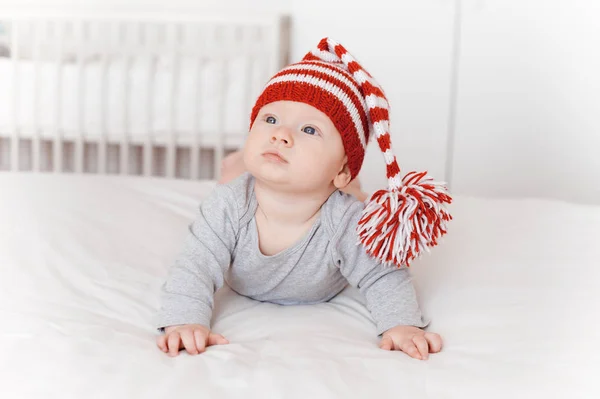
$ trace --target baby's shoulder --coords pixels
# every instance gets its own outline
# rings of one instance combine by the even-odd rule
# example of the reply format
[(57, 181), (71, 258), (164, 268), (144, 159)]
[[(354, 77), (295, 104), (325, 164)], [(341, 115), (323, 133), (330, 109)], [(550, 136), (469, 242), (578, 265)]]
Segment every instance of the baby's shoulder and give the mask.
[(221, 201), (225, 201), (229, 203), (229, 205), (235, 206), (236, 210), (239, 214), (240, 218), (245, 214), (249, 207), (252, 199), (254, 187), (254, 178), (250, 173), (246, 172), (231, 181), (225, 184), (218, 185), (215, 190), (217, 195)]
[[(326, 225), (332, 236), (337, 235), (339, 231), (346, 231), (349, 227), (357, 227), (356, 226), (364, 208), (364, 203), (353, 196), (337, 189), (327, 200), (322, 209), (322, 219)], [(355, 231), (355, 228), (352, 228), (351, 231)]]
[(246, 173), (226, 184), (217, 184), (206, 198), (201, 201), (201, 207), (204, 212), (212, 217), (219, 219), (226, 217), (239, 221), (244, 214), (248, 206), (252, 188), (252, 180)]
[(227, 189), (232, 194), (241, 198), (247, 198), (251, 193), (253, 188), (254, 180), (253, 176), (248, 172), (244, 172), (236, 178), (225, 184), (221, 184), (222, 187)]

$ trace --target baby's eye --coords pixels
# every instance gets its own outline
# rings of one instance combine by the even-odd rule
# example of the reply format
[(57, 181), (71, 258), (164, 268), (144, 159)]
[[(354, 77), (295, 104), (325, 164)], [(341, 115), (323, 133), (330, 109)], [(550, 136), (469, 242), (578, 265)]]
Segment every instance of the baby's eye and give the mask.
[(276, 122), (276, 118), (272, 116), (267, 116), (269, 117), (266, 117), (265, 121), (270, 124), (275, 124)]
[(307, 126), (303, 128), (302, 131), (308, 134), (313, 135), (317, 134), (317, 132), (315, 128), (311, 126)]

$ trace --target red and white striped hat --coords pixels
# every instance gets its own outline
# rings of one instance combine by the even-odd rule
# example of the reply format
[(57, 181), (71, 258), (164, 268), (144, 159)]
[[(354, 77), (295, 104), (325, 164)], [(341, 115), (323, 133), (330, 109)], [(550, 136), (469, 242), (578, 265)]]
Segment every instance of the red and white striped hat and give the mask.
[(301, 62), (287, 66), (270, 79), (252, 110), (250, 126), (252, 125), (262, 107), (272, 102), (286, 100), (306, 103), (327, 114), (341, 135), (352, 178), (357, 177), (363, 162), (367, 144), (374, 133), (386, 163), (389, 189), (376, 191), (367, 202), (358, 226), (358, 236), (368, 253), (384, 263), (407, 266), (424, 251), (437, 244), (437, 239), (446, 233), (446, 223), (452, 219), (444, 205), (452, 201), (443, 182), (436, 182), (425, 173), (410, 172), (401, 179), (400, 169), (392, 150), (389, 129), (389, 105), (383, 90), (373, 78), (345, 48), (330, 38), (323, 38), (315, 49), (305, 55)]

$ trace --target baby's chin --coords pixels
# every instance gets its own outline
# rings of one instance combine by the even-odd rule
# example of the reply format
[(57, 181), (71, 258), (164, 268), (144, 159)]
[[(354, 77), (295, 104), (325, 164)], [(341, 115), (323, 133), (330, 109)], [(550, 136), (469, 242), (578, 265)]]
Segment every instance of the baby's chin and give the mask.
[(330, 194), (334, 187), (331, 185), (324, 184), (313, 180), (307, 174), (300, 177), (292, 176), (271, 175), (267, 173), (263, 174), (258, 173), (257, 175), (253, 175), (258, 183), (276, 192), (291, 194), (303, 197), (313, 197), (316, 195), (320, 197), (326, 194)]
[(295, 170), (293, 165), (288, 163), (284, 164), (273, 163), (262, 159), (249, 159), (246, 165), (248, 172), (257, 180), (264, 184), (268, 185), (272, 188), (287, 192), (293, 192), (304, 193), (314, 191), (327, 190), (327, 183), (321, 182), (314, 178), (320, 174), (317, 171)]
[(295, 180), (290, 174), (281, 168), (274, 167), (273, 165), (259, 165), (256, 167), (249, 166), (248, 170), (253, 176), (256, 179), (271, 186), (281, 187), (282, 190), (288, 188), (294, 184)]

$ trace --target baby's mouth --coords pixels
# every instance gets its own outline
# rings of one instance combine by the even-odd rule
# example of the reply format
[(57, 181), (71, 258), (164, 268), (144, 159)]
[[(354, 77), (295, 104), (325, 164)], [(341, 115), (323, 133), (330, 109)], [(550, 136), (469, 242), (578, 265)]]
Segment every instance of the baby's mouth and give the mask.
[(273, 151), (267, 151), (262, 154), (266, 159), (274, 162), (283, 163), (287, 163), (289, 162), (278, 153), (279, 152)]

